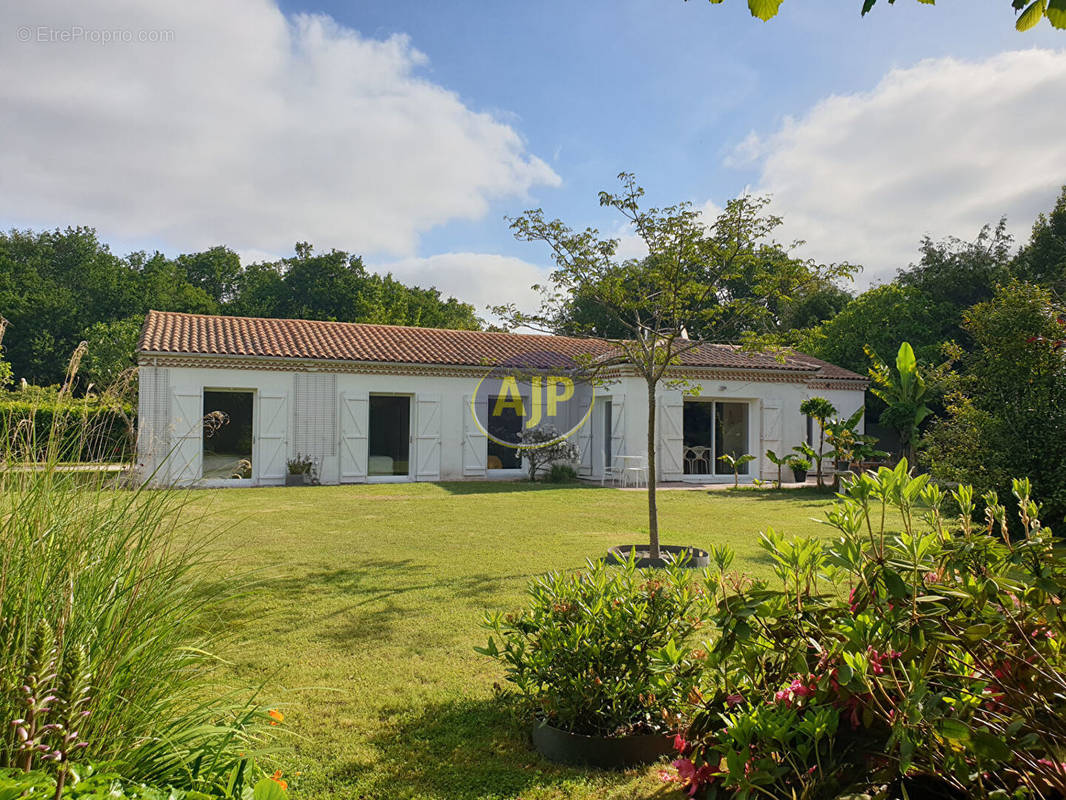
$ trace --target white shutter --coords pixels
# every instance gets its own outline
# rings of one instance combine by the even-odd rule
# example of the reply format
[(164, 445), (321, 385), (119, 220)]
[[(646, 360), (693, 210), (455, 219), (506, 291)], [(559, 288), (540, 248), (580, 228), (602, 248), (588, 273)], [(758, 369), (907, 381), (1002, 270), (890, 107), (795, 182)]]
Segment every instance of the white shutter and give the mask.
[(336, 375), (321, 373), (296, 373), (294, 377), (294, 395), (292, 427), (292, 453), (307, 456), (320, 463), (323, 457), (335, 456), (337, 451), (337, 406)]
[(165, 465), (169, 449), (169, 371), (165, 368), (142, 366), (138, 371), (137, 462), (137, 479), (143, 482), (165, 482)]
[(618, 457), (625, 454), (625, 395), (619, 394), (612, 397), (611, 451), (612, 465), (616, 464)]
[(340, 402), (340, 483), (366, 482), (367, 476), (368, 440), (367, 436), (369, 401), (368, 394), (364, 393), (342, 394)]
[(683, 477), (683, 398), (678, 393), (671, 393), (658, 398), (658, 422), (659, 428), (657, 461), (659, 475), (663, 481), (680, 481)]
[(198, 481), (202, 476), (203, 401), (201, 392), (183, 392), (175, 391), (171, 396), (170, 411), (169, 416), (173, 426), (174, 442), (167, 464), (167, 473), (169, 481), (173, 483), (192, 483)]
[(418, 394), (416, 400), (416, 468), (415, 479), (421, 481), (434, 481), (440, 479), (441, 445), (441, 394)]
[(578, 428), (577, 438), (578, 452), (579, 450), (578, 474), (584, 476), (591, 476), (593, 469), (593, 460), (592, 449), (593, 433), (592, 424), (589, 418), (589, 412), (591, 404), (591, 397), (587, 397), (582, 400), (580, 408), (580, 418), (585, 422)]
[(463, 476), (472, 477), (485, 477), (486, 473), (487, 451), (488, 440), (486, 435), (479, 426), (472, 413), (472, 408), (476, 409), (479, 419), (483, 420), (487, 419), (487, 398), (466, 396), (464, 400), (463, 418), (464, 422), (464, 435), (462, 453)]
[(782, 429), (783, 422), (781, 409), (778, 400), (775, 398), (764, 401), (762, 405), (761, 418), (760, 451), (756, 454), (760, 468), (759, 473), (762, 478), (777, 480), (777, 467), (766, 458), (766, 450), (774, 450), (779, 457), (783, 454)]
[(259, 394), (258, 452), (253, 456), (260, 481), (283, 481), (287, 470), (287, 400), (285, 394)]

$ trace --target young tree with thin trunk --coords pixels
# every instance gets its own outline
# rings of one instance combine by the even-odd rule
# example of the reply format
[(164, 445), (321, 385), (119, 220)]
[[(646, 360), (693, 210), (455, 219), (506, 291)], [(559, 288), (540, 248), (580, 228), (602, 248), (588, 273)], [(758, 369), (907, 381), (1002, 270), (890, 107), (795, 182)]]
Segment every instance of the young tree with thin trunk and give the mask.
[(684, 355), (703, 343), (688, 339), (687, 328), (698, 326), (703, 332), (727, 329), (738, 318), (757, 328), (760, 320), (770, 329), (773, 311), (792, 293), (818, 282), (851, 275), (853, 268), (846, 264), (827, 267), (791, 257), (788, 249), (770, 239), (782, 219), (766, 212), (768, 198), (744, 196), (730, 200), (714, 222), (708, 225), (700, 212), (686, 202), (662, 208), (641, 208), (644, 191), (631, 173), (621, 173), (619, 193), (600, 192), (599, 205), (617, 210), (644, 244), (648, 254), (640, 259), (619, 257), (619, 240), (602, 237), (596, 229), (574, 230), (558, 219), (548, 220), (539, 208), (510, 221), (513, 234), (521, 241), (545, 243), (550, 249), (556, 266), (542, 292), (542, 306), (536, 314), (523, 314), (510, 305), (492, 309), (510, 324), (554, 332), (564, 326), (570, 335), (591, 335), (592, 330), (576, 330), (570, 308), (575, 299), (595, 304), (614, 326), (628, 335), (595, 348), (599, 355), (586, 359), (592, 381), (606, 369), (623, 365), (636, 371), (647, 382), (647, 416), (648, 521), (651, 558), (660, 558), (656, 492), (656, 413), (658, 389), (689, 386), (676, 371)]

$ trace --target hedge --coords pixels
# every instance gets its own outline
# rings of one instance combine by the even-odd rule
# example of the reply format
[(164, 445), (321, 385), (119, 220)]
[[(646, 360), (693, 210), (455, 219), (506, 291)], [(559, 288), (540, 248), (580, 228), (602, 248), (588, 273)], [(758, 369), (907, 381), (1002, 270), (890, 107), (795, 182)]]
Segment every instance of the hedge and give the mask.
[(130, 424), (136, 421), (133, 407), (125, 406), (120, 408), (92, 400), (65, 400), (29, 401), (18, 398), (0, 398), (0, 441), (4, 449), (2, 455), (8, 460), (44, 461), (49, 459), (49, 443), (53, 430), (57, 434), (53, 459), (64, 462), (117, 462), (132, 458), (135, 446), (135, 437)]

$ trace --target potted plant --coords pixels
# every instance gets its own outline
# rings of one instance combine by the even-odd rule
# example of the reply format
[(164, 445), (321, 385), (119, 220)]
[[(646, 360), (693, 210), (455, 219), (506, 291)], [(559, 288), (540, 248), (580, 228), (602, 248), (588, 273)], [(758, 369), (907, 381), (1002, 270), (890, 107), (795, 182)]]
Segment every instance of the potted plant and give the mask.
[(528, 607), (515, 613), (486, 615), (485, 625), (491, 632), (487, 646), (476, 650), (502, 664), (510, 688), (501, 692), (532, 725), (532, 743), (545, 758), (555, 762), (617, 769), (654, 761), (671, 752), (678, 721), (677, 713), (695, 688), (703, 667), (704, 651), (692, 648), (700, 615), (697, 607), (703, 596), (691, 572), (676, 564), (654, 573), (642, 572), (633, 556), (619, 570), (597, 561), (578, 573), (553, 573), (533, 580), (528, 587)]
[(311, 457), (298, 454), (293, 458), (287, 460), (287, 471), (285, 483), (286, 486), (296, 486), (307, 485), (311, 483), (314, 464)]
[(810, 460), (801, 456), (792, 456), (789, 460), (789, 465), (792, 470), (795, 483), (805, 483), (807, 479), (807, 474), (811, 466)]

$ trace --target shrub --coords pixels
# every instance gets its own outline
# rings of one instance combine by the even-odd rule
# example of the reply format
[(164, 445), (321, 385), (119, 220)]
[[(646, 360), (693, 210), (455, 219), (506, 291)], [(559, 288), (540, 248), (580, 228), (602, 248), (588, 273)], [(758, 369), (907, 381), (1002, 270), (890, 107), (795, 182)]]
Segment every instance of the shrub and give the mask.
[[(728, 553), (716, 553), (717, 569), (708, 584), (719, 634), (709, 652), (706, 692), (681, 745), (675, 778), (690, 792), (742, 798), (760, 794), (781, 797), (828, 798), (881, 786), (881, 793), (897, 797), (920, 781), (943, 783), (943, 790), (980, 798), (1063, 796), (1066, 784), (1066, 653), (1063, 649), (1066, 563), (1038, 518), (1027, 480), (1013, 483), (1022, 537), (1010, 538), (1007, 509), (989, 492), (980, 515), (970, 487), (962, 486), (948, 498), (924, 476), (910, 477), (904, 460), (893, 470), (883, 468), (848, 481), (827, 519), (840, 535), (835, 541), (787, 539), (769, 530), (762, 540), (778, 582), (740, 580), (727, 574)], [(954, 520), (945, 513), (950, 502), (960, 512)]]
[(577, 480), (577, 473), (570, 464), (557, 463), (552, 465), (548, 475), (547, 480), (552, 483), (563, 483), (572, 482)]
[[(113, 397), (94, 397), (75, 399), (54, 388), (33, 387), (28, 390), (0, 393), (0, 447), (8, 460), (44, 462), (51, 458), (66, 462), (119, 462), (131, 459), (135, 449), (135, 410), (131, 405)], [(49, 447), (55, 451), (49, 456)]]
[(0, 798), (16, 798), (57, 800), (61, 797), (82, 800), (220, 800), (231, 797), (240, 797), (244, 800), (284, 800), (287, 796), (281, 776), (261, 778), (254, 786), (238, 794), (210, 794), (167, 786), (151, 785), (130, 781), (105, 765), (100, 769), (88, 768), (74, 776), (75, 780), (64, 788), (58, 787), (54, 777), (43, 771), (24, 772), (12, 769), (0, 769)]
[(521, 453), (529, 468), (529, 481), (535, 481), (538, 474), (550, 465), (557, 463), (566, 463), (575, 462), (579, 456), (577, 445), (562, 436), (554, 426), (546, 425), (520, 432), (519, 436), (522, 446)]
[(703, 651), (692, 649), (691, 638), (700, 625), (695, 610), (701, 591), (686, 569), (678, 566), (655, 572), (637, 570), (632, 558), (618, 569), (589, 561), (587, 569), (573, 574), (553, 573), (530, 582), (527, 610), (486, 616), (485, 624), (493, 635), (479, 652), (499, 660), (513, 689), (509, 694), (527, 719), (538, 718), (564, 730), (587, 735), (617, 735), (668, 730), (676, 725), (675, 712), (693, 688), (702, 667)]
[[(62, 470), (58, 458), (66, 441), (80, 448), (86, 429), (70, 431), (57, 422), (43, 448), (48, 460), (32, 469), (13, 469), (0, 474), (0, 765), (41, 766), (44, 755), (60, 764), (60, 775), (68, 759), (58, 757), (65, 736), (76, 728), (84, 758), (118, 763), (127, 778), (186, 788), (218, 789), (240, 781), (259, 747), (261, 711), (246, 697), (211, 686), (214, 661), (208, 653), (216, 636), (204, 631), (205, 614), (232, 588), (225, 581), (203, 577), (219, 570), (204, 541), (178, 534), (178, 526), (187, 494), (170, 491), (114, 490), (103, 476)], [(22, 745), (31, 738), (43, 748), (32, 754)], [(78, 688), (79, 681), (89, 686), (87, 695)]]

